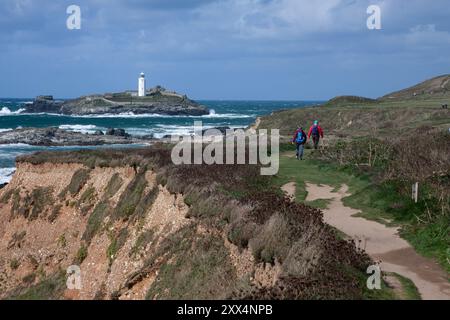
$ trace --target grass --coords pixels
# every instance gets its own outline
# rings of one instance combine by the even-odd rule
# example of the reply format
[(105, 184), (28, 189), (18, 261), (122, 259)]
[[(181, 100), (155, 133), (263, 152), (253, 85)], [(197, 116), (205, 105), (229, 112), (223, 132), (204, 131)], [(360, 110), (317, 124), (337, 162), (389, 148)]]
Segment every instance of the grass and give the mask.
[(275, 178), (275, 183), (281, 186), (290, 182), (295, 182), (297, 187), (295, 196), (298, 201), (305, 201), (307, 195), (305, 182), (321, 185), (328, 185), (338, 190), (343, 184), (347, 184), (351, 193), (355, 192), (369, 186), (370, 182), (368, 178), (355, 176), (324, 163), (319, 162), (311, 157), (313, 156), (314, 150), (305, 150), (305, 160), (301, 161), (297, 160), (292, 153), (285, 153), (280, 156), (280, 170), (278, 174)]
[(154, 238), (154, 231), (152, 230), (144, 230), (138, 237), (130, 252), (130, 257), (136, 257), (140, 251), (144, 249)]
[(85, 191), (81, 196), (78, 203), (79, 206), (85, 204), (89, 204), (95, 201), (95, 193), (96, 191), (94, 187), (92, 186), (88, 187)]
[(394, 273), (393, 275), (399, 280), (402, 286), (403, 295), (405, 300), (421, 300), (421, 296), (417, 288), (411, 280), (402, 276), (398, 274)]
[(68, 192), (71, 196), (76, 196), (81, 190), (88, 180), (89, 178), (90, 170), (86, 169), (78, 169), (74, 174), (68, 186), (60, 193), (59, 197), (63, 200)]
[(109, 214), (110, 208), (109, 203), (104, 201), (97, 204), (93, 211), (93, 213), (89, 216), (88, 223), (82, 238), (83, 238), (88, 244), (101, 228), (103, 222), (105, 217)]
[(300, 124), (309, 128), (313, 120), (318, 119), (326, 130), (326, 134), (331, 134), (343, 137), (368, 136), (372, 130), (376, 130), (386, 137), (394, 132), (403, 133), (424, 125), (449, 127), (450, 119), (450, 111), (441, 109), (442, 104), (448, 103), (450, 99), (448, 95), (439, 97), (430, 96), (424, 99), (399, 100), (391, 101), (372, 101), (340, 99), (332, 101), (320, 107), (301, 108), (277, 112), (269, 116), (262, 117), (260, 127), (262, 129), (280, 129), (280, 134), (290, 136)]
[(29, 195), (28, 191), (22, 199), (20, 191), (16, 190), (12, 193), (12, 209), (11, 211), (13, 216), (21, 215), (25, 218), (31, 221), (36, 219), (45, 212), (47, 207), (54, 204), (53, 191), (53, 187), (36, 187)]
[(114, 261), (119, 250), (122, 248), (126, 241), (128, 236), (128, 231), (126, 228), (122, 228), (117, 235), (110, 235), (111, 241), (111, 242), (107, 250), (106, 254), (109, 260), (109, 266), (111, 266)]
[(81, 265), (86, 258), (87, 258), (88, 254), (88, 250), (86, 246), (85, 245), (81, 245), (81, 246), (77, 252), (75, 257), (75, 261), (74, 262), (79, 265)]
[[(170, 152), (151, 148), (132, 152), (103, 151), (59, 153), (57, 158), (54, 154), (48, 154), (49, 162), (60, 163), (68, 160), (81, 163), (98, 156), (97, 163), (114, 166), (136, 163), (139, 169), (137, 174), (121, 195), (117, 207), (111, 209), (109, 199), (100, 200), (90, 216), (82, 238), (86, 248), (94, 236), (105, 229), (103, 224), (107, 216), (111, 216), (110, 223), (118, 220), (139, 219), (153, 202), (157, 189), (148, 190), (145, 172), (150, 168), (164, 181), (169, 192), (184, 194), (191, 205), (189, 212), (192, 224), (162, 239), (137, 275), (129, 278), (131, 284), (158, 269), (157, 277), (148, 293), (148, 298), (157, 299), (169, 298), (176, 299), (241, 297), (246, 298), (300, 299), (315, 298), (360, 298), (362, 290), (353, 276), (341, 272), (337, 266), (346, 265), (362, 273), (371, 261), (366, 255), (356, 250), (352, 244), (342, 240), (334, 229), (323, 223), (320, 213), (317, 209), (298, 203), (294, 203), (283, 197), (279, 185), (295, 178), (301, 191), (305, 179), (314, 183), (331, 183), (336, 189), (344, 179), (353, 189), (368, 182), (350, 177), (346, 173), (324, 165), (319, 168), (317, 162), (305, 160), (299, 170), (299, 161), (282, 156), (281, 172), (277, 177), (261, 177), (258, 166), (236, 165), (189, 166), (170, 166)], [(230, 262), (222, 237), (222, 233), (228, 234), (231, 241), (241, 247), (251, 249), (257, 261), (272, 263), (279, 261), (285, 274), (277, 281), (276, 286), (260, 291), (255, 288), (238, 293), (232, 292), (241, 280)], [(111, 243), (106, 253), (114, 258), (120, 248), (120, 234), (115, 233), (110, 236)], [(153, 237), (150, 233), (137, 240), (134, 248), (138, 251)], [(42, 153), (25, 158), (33, 162), (45, 161)], [(78, 256), (80, 261), (87, 256), (87, 249), (80, 249)], [(196, 225), (201, 225), (208, 233), (197, 233)]]
[(8, 300), (56, 300), (61, 298), (63, 293), (66, 288), (66, 280), (64, 272), (58, 272), (58, 273), (28, 288), (20, 288), (14, 291), (8, 298)]
[(15, 270), (19, 268), (20, 264), (21, 264), (19, 260), (15, 258), (13, 258), (10, 262), (10, 268), (13, 270)]
[(223, 244), (223, 240), (218, 235), (195, 235), (195, 228), (191, 226), (182, 229), (175, 234), (165, 243), (166, 247), (165, 253), (170, 260), (163, 264), (159, 270), (157, 277), (149, 289), (147, 295), (147, 299), (223, 299), (231, 290), (237, 276), (230, 260), (226, 249)]
[(146, 187), (148, 183), (145, 177), (145, 169), (141, 169), (140, 171), (128, 185), (125, 190), (122, 194), (116, 207), (113, 212), (112, 216), (114, 220), (128, 220), (135, 212), (138, 205), (142, 199), (142, 196)]
[(61, 204), (58, 204), (54, 206), (51, 212), (51, 213), (48, 218), (49, 222), (54, 222), (57, 218), (61, 212), (62, 206)]
[(311, 201), (307, 201), (305, 202), (306, 204), (315, 208), (322, 209), (327, 209), (331, 201), (330, 199), (316, 199), (318, 200)]
[(4, 193), (0, 199), (0, 203), (5, 204), (7, 204), (13, 196), (16, 193), (21, 191), (19, 190), (14, 189), (10, 189)]
[[(381, 289), (368, 289), (366, 284), (367, 280), (367, 275), (359, 273), (357, 270), (348, 270), (349, 273), (353, 274), (357, 277), (360, 282), (363, 289), (363, 299), (366, 300), (421, 300), (421, 297), (416, 287), (412, 281), (396, 273), (383, 273), (381, 280)], [(389, 286), (385, 279), (385, 276), (395, 277), (399, 280), (401, 287), (396, 290), (396, 289)]]
[[(290, 153), (284, 153), (280, 159), (280, 171), (275, 180), (280, 186), (293, 181), (297, 184), (296, 199), (301, 202), (305, 201), (307, 194), (305, 187), (305, 182), (316, 184), (325, 184), (338, 189), (342, 184), (348, 184), (350, 196), (343, 199), (344, 205), (361, 211), (360, 216), (390, 226), (401, 226), (401, 236), (409, 242), (420, 254), (437, 260), (450, 275), (449, 253), (450, 243), (450, 226), (445, 216), (431, 223), (418, 223), (416, 216), (422, 216), (426, 209), (426, 203), (415, 204), (411, 200), (400, 195), (394, 182), (379, 184), (373, 183), (369, 176), (351, 174), (349, 170), (340, 168), (334, 165), (313, 159), (313, 150), (306, 150), (305, 161), (298, 161)], [(311, 203), (316, 207), (322, 207), (326, 204), (321, 200), (319, 203)]]
[(123, 183), (123, 181), (119, 174), (117, 173), (115, 173), (111, 178), (107, 185), (105, 189), (105, 197), (109, 199), (113, 197), (118, 191), (121, 187)]

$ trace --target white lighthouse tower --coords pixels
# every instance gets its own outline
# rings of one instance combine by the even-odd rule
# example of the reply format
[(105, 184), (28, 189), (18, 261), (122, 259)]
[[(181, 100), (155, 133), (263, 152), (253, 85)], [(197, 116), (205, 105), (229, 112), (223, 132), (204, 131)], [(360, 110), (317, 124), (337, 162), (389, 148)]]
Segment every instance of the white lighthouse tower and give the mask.
[(141, 73), (138, 82), (138, 96), (141, 97), (145, 97), (146, 86), (145, 81), (145, 74), (143, 73)]

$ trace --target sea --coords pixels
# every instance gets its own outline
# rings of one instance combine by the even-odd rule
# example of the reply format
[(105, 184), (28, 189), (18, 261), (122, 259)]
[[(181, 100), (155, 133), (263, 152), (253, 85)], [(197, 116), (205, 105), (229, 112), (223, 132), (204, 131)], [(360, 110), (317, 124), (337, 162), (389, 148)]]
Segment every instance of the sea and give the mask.
[[(11, 130), (23, 127), (58, 127), (63, 129), (85, 133), (93, 133), (97, 130), (105, 131), (109, 128), (122, 128), (132, 135), (152, 135), (156, 138), (161, 138), (167, 135), (184, 135), (193, 133), (194, 121), (202, 121), (204, 129), (216, 127), (245, 128), (254, 122), (257, 117), (270, 114), (275, 111), (302, 107), (321, 103), (321, 101), (206, 101), (199, 100), (198, 102), (208, 107), (210, 111), (209, 115), (199, 116), (170, 116), (151, 114), (136, 115), (131, 113), (112, 115), (66, 116), (54, 114), (26, 114), (24, 107), (26, 103), (30, 103), (32, 99), (14, 99), (2, 98), (0, 102), (0, 132)], [(66, 147), (50, 147), (32, 146), (24, 144), (0, 145), (0, 184), (9, 182), (15, 170), (15, 158), (20, 155), (47, 150), (72, 150), (88, 148), (119, 148), (136, 147), (140, 145), (116, 145), (89, 147), (74, 146)]]

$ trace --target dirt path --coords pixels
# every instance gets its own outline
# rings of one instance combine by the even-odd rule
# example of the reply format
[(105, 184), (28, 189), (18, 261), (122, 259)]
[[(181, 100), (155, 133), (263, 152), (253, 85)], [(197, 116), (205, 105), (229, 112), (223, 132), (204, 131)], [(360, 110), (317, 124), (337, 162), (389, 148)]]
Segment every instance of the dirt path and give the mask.
[[(437, 299), (450, 300), (450, 286), (447, 273), (441, 269), (439, 265), (433, 261), (423, 257), (416, 253), (409, 243), (398, 235), (398, 228), (391, 228), (377, 222), (358, 217), (353, 216), (360, 211), (344, 206), (342, 199), (350, 195), (348, 192), (348, 186), (344, 185), (336, 192), (331, 186), (308, 184), (307, 182), (306, 187), (308, 194), (306, 201), (313, 201), (319, 199), (329, 199), (331, 201), (327, 209), (323, 210), (324, 214), (324, 221), (340, 230), (349, 236), (356, 240), (357, 245), (362, 248), (376, 261), (380, 261), (382, 270), (386, 272), (394, 272), (399, 274), (412, 280), (418, 289), (423, 299)], [(295, 183), (292, 191), (292, 184), (288, 184), (283, 189), (287, 194), (295, 195)]]
[(293, 198), (291, 199), (295, 199), (296, 187), (296, 183), (294, 182), (290, 182), (292, 183), (288, 183), (283, 186), (282, 185), (282, 190), (287, 196)]

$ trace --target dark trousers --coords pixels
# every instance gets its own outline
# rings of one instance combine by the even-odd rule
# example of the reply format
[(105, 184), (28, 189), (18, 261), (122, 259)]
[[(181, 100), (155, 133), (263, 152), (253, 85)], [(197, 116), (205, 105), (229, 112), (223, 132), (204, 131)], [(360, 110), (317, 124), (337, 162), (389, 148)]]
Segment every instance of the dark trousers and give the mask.
[(296, 151), (297, 159), (302, 159), (304, 154), (304, 144), (301, 144), (297, 143)]
[(314, 146), (314, 150), (315, 148), (317, 151), (318, 147), (320, 140), (320, 136), (318, 135), (313, 135), (312, 138)]

